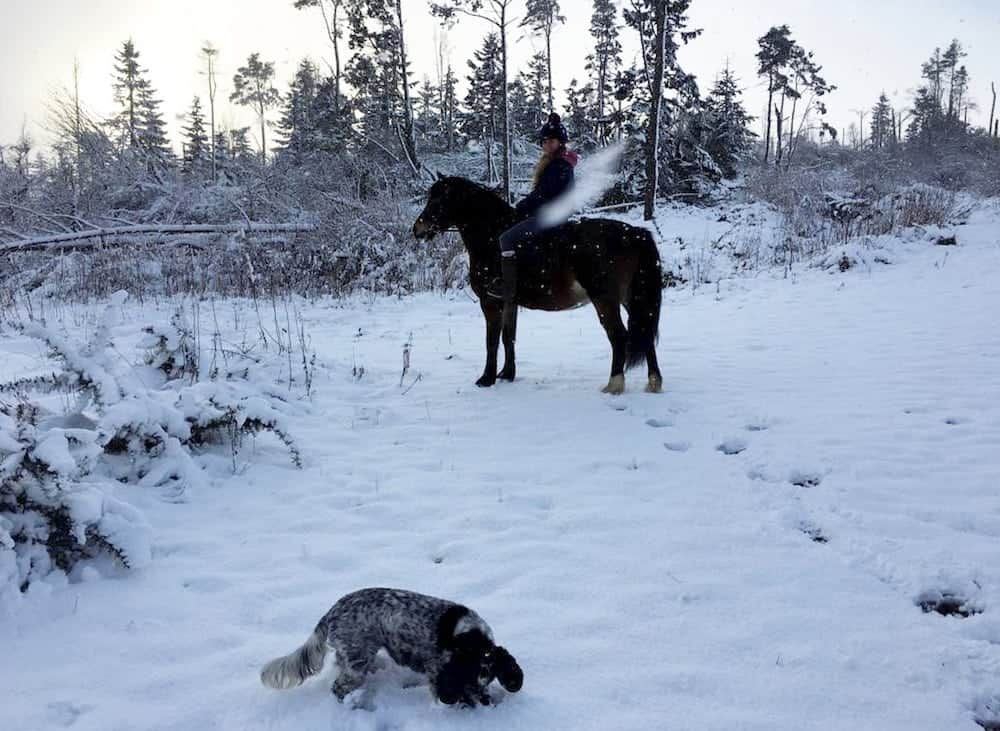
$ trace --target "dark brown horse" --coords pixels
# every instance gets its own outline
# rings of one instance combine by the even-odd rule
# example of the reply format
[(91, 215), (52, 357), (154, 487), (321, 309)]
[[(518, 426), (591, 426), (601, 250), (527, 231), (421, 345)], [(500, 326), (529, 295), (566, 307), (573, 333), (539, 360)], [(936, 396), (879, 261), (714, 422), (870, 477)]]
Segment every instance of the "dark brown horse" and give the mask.
[[(659, 324), (662, 295), (660, 256), (650, 231), (610, 219), (585, 219), (566, 223), (543, 233), (528, 251), (518, 250), (518, 305), (533, 309), (552, 311), (568, 310), (592, 301), (612, 347), (611, 375), (605, 393), (621, 394), (625, 387), (624, 371), (645, 361), (648, 367), (648, 392), (661, 392), (662, 381), (655, 350)], [(488, 294), (488, 286), (501, 275), (499, 236), (518, 220), (515, 210), (489, 189), (459, 177), (440, 177), (430, 190), (427, 205), (414, 224), (413, 233), (417, 239), (429, 239), (446, 230), (458, 229), (469, 255), (471, 287), (479, 299), (486, 322), (487, 361), (477, 386), (493, 386), (497, 379), (515, 380), (515, 325), (504, 323), (502, 301)], [(497, 374), (497, 353), (502, 334), (505, 352), (505, 367)], [(622, 322), (621, 307), (628, 313), (628, 327)]]

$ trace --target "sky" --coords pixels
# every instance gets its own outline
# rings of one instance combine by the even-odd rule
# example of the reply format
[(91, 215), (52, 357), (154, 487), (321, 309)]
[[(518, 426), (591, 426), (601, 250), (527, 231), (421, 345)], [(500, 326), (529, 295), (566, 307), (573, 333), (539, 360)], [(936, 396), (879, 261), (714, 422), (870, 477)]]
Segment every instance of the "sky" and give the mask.
[[(47, 103), (71, 86), (74, 61), (79, 62), (81, 95), (88, 110), (107, 115), (113, 108), (111, 81), (114, 54), (126, 38), (133, 38), (160, 98), (175, 140), (194, 95), (206, 96), (198, 50), (209, 40), (220, 50), (219, 68), (221, 107), (218, 117), (224, 127), (252, 125), (253, 115), (228, 103), (232, 75), (253, 51), (276, 63), (278, 86), (283, 91), (302, 57), (332, 62), (332, 52), (317, 10), (296, 10), (290, 0), (34, 0), (0, 0), (0, 144), (14, 143), (24, 126), (37, 143), (47, 143)], [(920, 66), (936, 48), (958, 37), (967, 50), (973, 97), (980, 107), (969, 119), (985, 124), (990, 104), (990, 81), (1000, 81), (1000, 0), (851, 0), (767, 0), (761, 1), (693, 0), (690, 24), (705, 33), (682, 50), (681, 63), (707, 87), (727, 61), (746, 89), (747, 107), (756, 116), (763, 114), (765, 99), (755, 66), (756, 39), (772, 25), (789, 24), (795, 37), (824, 67), (826, 78), (839, 88), (828, 100), (830, 123), (843, 130), (885, 90), (898, 110), (907, 106), (919, 81)], [(556, 88), (563, 89), (574, 76), (583, 76), (584, 58), (592, 43), (588, 32), (591, 3), (584, 0), (561, 0), (568, 22), (556, 30), (553, 55)], [(435, 76), (435, 38), (442, 32), (439, 20), (430, 16), (426, 0), (402, 0), (415, 79)], [(447, 34), (452, 62), (464, 82), (466, 62), (491, 27), (481, 21), (466, 18)], [(542, 44), (515, 28), (510, 66), (520, 70)], [(520, 14), (524, 0), (515, 0), (515, 14)]]

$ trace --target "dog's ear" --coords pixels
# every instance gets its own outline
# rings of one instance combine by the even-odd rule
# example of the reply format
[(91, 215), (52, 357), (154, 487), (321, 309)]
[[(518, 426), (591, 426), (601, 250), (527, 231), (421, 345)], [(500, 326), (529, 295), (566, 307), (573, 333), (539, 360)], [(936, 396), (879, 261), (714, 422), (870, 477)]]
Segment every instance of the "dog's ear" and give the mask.
[(460, 662), (453, 658), (446, 663), (438, 673), (434, 683), (436, 696), (443, 704), (453, 705), (462, 700), (464, 694), (467, 671)]
[(494, 673), (498, 681), (505, 690), (512, 693), (518, 692), (522, 688), (523, 682), (523, 672), (514, 657), (503, 646), (497, 646), (495, 650), (494, 662), (493, 667)]

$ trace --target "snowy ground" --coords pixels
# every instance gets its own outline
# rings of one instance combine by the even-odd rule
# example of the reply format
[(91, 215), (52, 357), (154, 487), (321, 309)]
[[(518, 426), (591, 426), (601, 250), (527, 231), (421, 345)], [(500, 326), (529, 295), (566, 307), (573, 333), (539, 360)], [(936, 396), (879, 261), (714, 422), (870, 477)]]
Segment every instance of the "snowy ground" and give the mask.
[[(958, 232), (961, 247), (946, 249), (916, 239), (886, 252), (892, 265), (861, 266), (844, 273), (802, 269), (791, 279), (763, 277), (668, 293), (659, 351), (667, 387), (662, 397), (643, 394), (644, 374), (633, 372), (624, 398), (602, 397), (609, 351), (592, 309), (565, 314), (521, 313), (518, 382), (483, 391), (471, 385), (481, 372), (483, 331), (477, 305), (462, 295), (313, 307), (305, 315), (321, 362), (313, 404), (294, 424), (307, 464), (303, 472), (292, 468), (280, 445), (263, 436), (240, 475), (224, 473), (177, 505), (131, 489), (155, 529), (152, 565), (126, 578), (71, 585), (32, 597), (0, 622), (0, 729), (528, 729), (549, 730), (674, 729), (969, 729), (1000, 716), (1000, 210), (980, 211)], [(330, 696), (331, 668), (299, 689), (278, 693), (259, 686), (261, 664), (298, 646), (333, 601), (351, 589), (379, 585), (408, 588), (463, 601), (482, 614), (525, 669), (525, 689), (492, 708), (465, 712), (435, 704), (414, 678), (388, 667), (376, 677), (375, 711), (349, 710)], [(916, 604), (937, 592), (954, 594), (979, 615), (964, 618), (925, 614)], [(21, 340), (0, 340), (2, 370), (30, 367), (34, 351)], [(412, 371), (399, 388), (402, 347), (412, 333)]]

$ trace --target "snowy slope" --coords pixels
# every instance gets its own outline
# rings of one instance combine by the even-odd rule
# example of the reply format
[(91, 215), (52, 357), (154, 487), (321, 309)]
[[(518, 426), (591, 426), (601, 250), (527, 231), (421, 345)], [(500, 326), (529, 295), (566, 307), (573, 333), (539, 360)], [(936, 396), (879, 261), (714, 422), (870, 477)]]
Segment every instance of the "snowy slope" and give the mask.
[[(153, 564), (128, 578), (64, 586), (26, 600), (0, 622), (0, 729), (574, 729), (969, 729), (1000, 714), (1000, 210), (982, 209), (958, 232), (961, 246), (944, 250), (917, 238), (892, 250), (891, 264), (831, 273), (817, 269), (668, 293), (659, 352), (667, 387), (664, 396), (642, 394), (643, 374), (633, 373), (628, 394), (615, 400), (597, 392), (607, 379), (608, 348), (593, 312), (521, 313), (518, 382), (482, 392), (471, 385), (481, 371), (483, 330), (477, 306), (463, 295), (321, 305), (308, 310), (308, 327), (322, 361), (311, 411), (294, 424), (307, 467), (295, 472), (279, 446), (262, 439), (247, 469), (234, 477), (219, 459), (209, 485), (189, 492), (187, 503), (167, 504), (139, 491), (129, 493), (154, 527)], [(256, 676), (262, 663), (297, 646), (333, 601), (350, 590), (373, 584), (403, 587), (461, 600), (482, 614), (525, 669), (525, 689), (492, 708), (468, 712), (433, 704), (419, 679), (389, 666), (376, 677), (375, 711), (348, 710), (329, 695), (332, 668), (299, 689), (280, 693), (262, 688)], [(952, 592), (981, 614), (964, 619), (922, 613), (917, 601)], [(32, 350), (17, 338), (0, 342), (3, 368), (30, 369)], [(399, 388), (402, 349), (412, 333), (412, 370)]]

